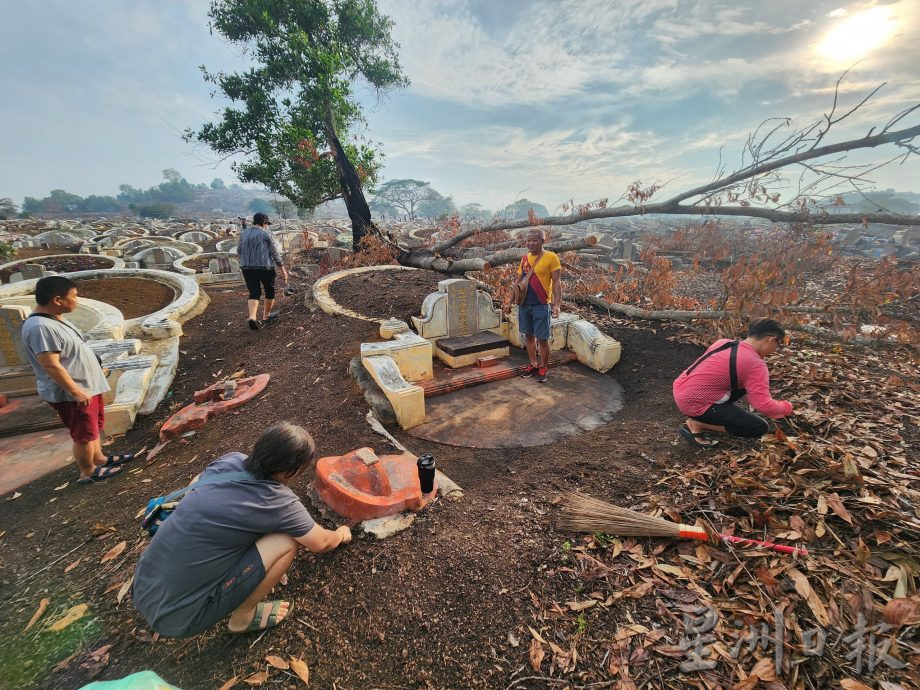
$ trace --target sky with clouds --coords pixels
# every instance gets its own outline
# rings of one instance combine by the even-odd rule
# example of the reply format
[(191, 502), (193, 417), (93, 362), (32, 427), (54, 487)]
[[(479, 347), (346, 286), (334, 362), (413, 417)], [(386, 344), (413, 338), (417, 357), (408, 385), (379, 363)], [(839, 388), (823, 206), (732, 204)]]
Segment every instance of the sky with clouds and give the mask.
[[(603, 197), (617, 199), (632, 180), (663, 181), (674, 191), (711, 179), (720, 162), (734, 167), (749, 133), (767, 118), (789, 117), (799, 126), (819, 119), (832, 103), (835, 81), (855, 63), (841, 89), (839, 109), (848, 110), (880, 83), (889, 82), (870, 104), (843, 123), (835, 140), (861, 136), (920, 99), (920, 0), (864, 2), (709, 0), (377, 0), (382, 11), (393, 19), (402, 64), (412, 86), (379, 100), (365, 90), (367, 129), (361, 134), (381, 143), (386, 156), (384, 178), (422, 178), (461, 204), (477, 202), (494, 209), (523, 195), (552, 209), (571, 198), (580, 203)], [(0, 3), (3, 106), (0, 111), (0, 197), (44, 196), (55, 187), (79, 194), (115, 194), (121, 183), (143, 188), (159, 183), (164, 168), (177, 168), (192, 182), (235, 181), (229, 168), (182, 141), (181, 132), (209, 120), (218, 107), (197, 66), (231, 71), (244, 65), (240, 52), (208, 32), (207, 0), (34, 0)], [(920, 192), (920, 165), (916, 159), (875, 173), (877, 187)], [(901, 126), (920, 125), (920, 113), (913, 113)]]

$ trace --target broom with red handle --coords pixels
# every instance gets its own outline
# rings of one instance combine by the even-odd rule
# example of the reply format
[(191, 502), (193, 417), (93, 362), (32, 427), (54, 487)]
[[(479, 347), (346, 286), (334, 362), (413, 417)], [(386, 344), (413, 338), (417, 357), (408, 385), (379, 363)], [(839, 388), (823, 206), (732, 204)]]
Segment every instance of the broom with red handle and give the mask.
[[(703, 528), (669, 521), (620, 507), (580, 494), (570, 494), (563, 496), (561, 504), (563, 515), (558, 527), (563, 530), (583, 532), (599, 532), (624, 536), (650, 537), (655, 536), (701, 540), (707, 541), (711, 538)], [(798, 555), (807, 555), (808, 549), (730, 535), (719, 534), (718, 538), (726, 542), (747, 546), (756, 546), (787, 554)]]

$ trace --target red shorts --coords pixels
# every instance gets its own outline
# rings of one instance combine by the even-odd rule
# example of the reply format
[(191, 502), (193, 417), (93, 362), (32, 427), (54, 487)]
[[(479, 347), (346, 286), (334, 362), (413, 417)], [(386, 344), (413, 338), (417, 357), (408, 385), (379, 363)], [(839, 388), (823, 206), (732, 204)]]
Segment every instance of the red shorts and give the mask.
[(72, 440), (77, 443), (88, 443), (99, 438), (104, 427), (104, 403), (102, 394), (98, 394), (89, 400), (88, 406), (78, 406), (75, 402), (69, 401), (49, 403), (57, 412), (61, 420), (69, 430)]

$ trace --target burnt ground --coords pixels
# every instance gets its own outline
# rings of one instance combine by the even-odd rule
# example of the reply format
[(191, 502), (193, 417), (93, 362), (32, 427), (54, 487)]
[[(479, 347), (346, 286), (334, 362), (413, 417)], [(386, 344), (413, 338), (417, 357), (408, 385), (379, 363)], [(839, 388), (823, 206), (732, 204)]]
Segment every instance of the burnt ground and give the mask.
[(176, 297), (175, 291), (166, 284), (143, 279), (131, 278), (109, 278), (99, 279), (78, 280), (78, 295), (86, 298), (105, 302), (120, 310), (125, 319), (132, 319), (153, 313), (169, 305)]
[[(0, 647), (0, 687), (76, 688), (93, 679), (110, 679), (151, 668), (182, 689), (216, 688), (235, 675), (241, 679), (265, 667), (264, 656), (302, 657), (311, 668), (312, 688), (505, 688), (527, 663), (527, 644), (515, 644), (538, 605), (536, 593), (556, 586), (546, 571), (570, 536), (554, 531), (559, 492), (580, 489), (623, 505), (637, 505), (662, 473), (693, 460), (697, 452), (677, 440), (679, 416), (671, 398), (671, 381), (701, 350), (651, 326), (591, 317), (624, 345), (622, 361), (608, 374), (624, 388), (625, 408), (610, 424), (553, 445), (530, 449), (480, 450), (439, 446), (396, 431), (395, 436), (414, 453), (432, 452), (440, 468), (466, 490), (462, 500), (441, 500), (419, 515), (412, 528), (380, 543), (359, 535), (352, 544), (326, 556), (300, 553), (281, 596), (294, 601), (294, 617), (263, 636), (232, 636), (219, 627), (190, 640), (154, 640), (126, 596), (118, 604), (119, 594), (145, 544), (136, 516), (150, 498), (183, 485), (222, 452), (248, 449), (263, 428), (281, 419), (303, 424), (314, 434), (319, 455), (340, 454), (366, 444), (381, 453), (394, 450), (365, 423), (366, 403), (346, 371), (361, 342), (377, 338), (375, 324), (313, 311), (303, 304), (304, 285), (297, 295), (280, 301), (281, 318), (260, 332), (246, 329), (244, 289), (212, 290), (209, 309), (185, 325), (181, 359), (170, 397), (107, 449), (136, 451), (156, 444), (158, 427), (175, 410), (191, 401), (193, 392), (244, 368), (247, 375), (268, 372), (273, 376), (265, 393), (233, 414), (217, 418), (192, 437), (171, 443), (148, 465), (136, 460), (126, 475), (93, 486), (78, 486), (71, 466), (20, 489), (20, 498), (0, 501), (0, 639), (11, 642)], [(352, 308), (419, 306), (438, 276), (392, 271), (338, 284), (332, 294)], [(78, 604), (88, 604), (88, 614), (61, 632), (49, 632), (47, 625)], [(47, 611), (34, 629), (22, 631), (44, 598), (51, 599)], [(270, 687), (294, 687), (294, 677), (273, 670)], [(125, 550), (102, 564), (103, 556), (123, 541)], [(306, 498), (308, 476), (292, 488)], [(548, 687), (544, 683), (522, 684), (518, 676), (514, 687)]]

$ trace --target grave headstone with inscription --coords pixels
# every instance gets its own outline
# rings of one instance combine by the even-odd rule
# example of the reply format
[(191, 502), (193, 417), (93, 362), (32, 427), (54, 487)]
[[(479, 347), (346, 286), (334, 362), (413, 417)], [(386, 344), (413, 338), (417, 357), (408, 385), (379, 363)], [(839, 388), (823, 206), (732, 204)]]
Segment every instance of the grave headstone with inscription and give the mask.
[(21, 305), (0, 305), (0, 394), (9, 397), (32, 395), (36, 390), (36, 380), (21, 340), (21, 331), (24, 320), (28, 317), (29, 309)]
[(438, 292), (430, 294), (423, 303), (422, 318), (412, 317), (420, 335), (434, 341), (435, 355), (451, 368), (473, 365), (477, 359), (487, 357), (507, 357), (509, 353), (509, 342), (505, 337), (491, 329), (499, 329), (501, 321), (499, 313), (494, 309), (491, 298), (487, 293), (477, 290), (475, 282), (463, 279), (448, 279), (438, 283)]
[(0, 306), (0, 366), (20, 366), (29, 364), (26, 353), (21, 341), (21, 332), (23, 323), (28, 314), (28, 308), (16, 305)]
[(478, 332), (479, 328), (476, 287), (473, 281), (461, 279), (454, 279), (443, 282), (447, 283), (447, 333), (449, 338), (470, 336)]

